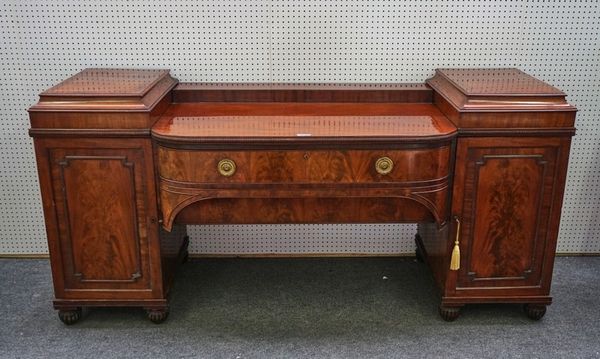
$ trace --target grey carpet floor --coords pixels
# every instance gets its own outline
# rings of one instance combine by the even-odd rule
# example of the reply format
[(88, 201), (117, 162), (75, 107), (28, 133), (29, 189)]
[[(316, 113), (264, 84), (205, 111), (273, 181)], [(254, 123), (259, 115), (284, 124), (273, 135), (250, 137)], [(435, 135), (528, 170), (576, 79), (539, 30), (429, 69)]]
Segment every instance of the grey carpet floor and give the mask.
[(6, 358), (302, 358), (600, 358), (600, 257), (559, 257), (556, 262), (552, 293), (554, 301), (542, 321), (534, 322), (525, 317), (519, 305), (471, 305), (464, 308), (460, 319), (451, 323), (442, 322), (437, 313), (438, 295), (427, 267), (411, 258), (285, 259), (193, 259), (180, 269), (171, 299), (171, 315), (165, 323), (157, 326), (146, 320), (144, 311), (134, 308), (108, 308), (86, 310), (82, 321), (71, 327), (63, 326), (51, 306), (52, 290), (48, 260), (0, 259), (0, 357)]

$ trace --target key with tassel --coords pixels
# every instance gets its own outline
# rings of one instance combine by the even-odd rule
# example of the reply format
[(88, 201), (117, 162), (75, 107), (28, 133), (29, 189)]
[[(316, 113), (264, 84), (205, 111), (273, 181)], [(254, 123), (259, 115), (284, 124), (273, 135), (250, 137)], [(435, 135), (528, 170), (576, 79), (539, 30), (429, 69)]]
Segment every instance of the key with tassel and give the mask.
[(459, 245), (460, 231), (460, 224), (461, 224), (459, 219), (458, 216), (454, 216), (454, 220), (455, 220), (457, 224), (456, 229), (456, 235), (454, 245), (451, 256), (450, 266), (450, 270), (454, 270), (455, 271), (459, 269), (460, 267), (460, 249)]

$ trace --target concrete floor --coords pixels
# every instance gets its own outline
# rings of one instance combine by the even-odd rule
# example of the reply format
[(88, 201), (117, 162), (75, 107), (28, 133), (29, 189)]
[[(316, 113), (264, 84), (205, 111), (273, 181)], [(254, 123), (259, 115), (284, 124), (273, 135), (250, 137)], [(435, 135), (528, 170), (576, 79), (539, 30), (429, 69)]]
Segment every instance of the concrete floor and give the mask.
[(464, 308), (459, 319), (453, 323), (442, 322), (437, 313), (439, 297), (427, 266), (410, 258), (286, 259), (194, 259), (183, 266), (179, 272), (171, 300), (171, 315), (165, 323), (156, 325), (146, 320), (143, 310), (134, 308), (110, 308), (85, 310), (83, 319), (74, 326), (67, 327), (61, 323), (51, 305), (53, 295), (48, 260), (0, 259), (0, 314), (5, 323), (0, 328), (0, 358), (13, 358), (314, 358), (600, 358), (600, 257), (559, 257), (556, 261), (552, 293), (554, 300), (545, 317), (539, 322), (529, 320), (518, 305), (471, 305)]

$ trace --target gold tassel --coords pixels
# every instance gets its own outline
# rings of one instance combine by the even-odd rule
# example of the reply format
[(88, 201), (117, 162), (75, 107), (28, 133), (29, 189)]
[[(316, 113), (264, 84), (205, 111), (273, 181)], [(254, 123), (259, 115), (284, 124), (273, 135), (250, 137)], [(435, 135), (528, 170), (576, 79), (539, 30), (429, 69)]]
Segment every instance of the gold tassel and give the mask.
[(460, 250), (459, 245), (460, 225), (460, 221), (458, 217), (454, 217), (454, 218), (457, 223), (456, 236), (454, 244), (454, 247), (451, 256), (450, 266), (450, 270), (454, 270), (455, 271), (459, 269), (460, 267)]

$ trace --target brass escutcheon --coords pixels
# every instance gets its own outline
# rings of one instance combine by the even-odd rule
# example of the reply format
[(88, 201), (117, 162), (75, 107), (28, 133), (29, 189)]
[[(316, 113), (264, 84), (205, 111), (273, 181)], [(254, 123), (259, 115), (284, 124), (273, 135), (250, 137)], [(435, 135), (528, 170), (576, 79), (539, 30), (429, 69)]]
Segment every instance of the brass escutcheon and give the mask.
[(392, 160), (388, 157), (382, 157), (377, 160), (375, 164), (375, 168), (378, 173), (382, 175), (386, 175), (392, 171), (394, 165)]
[(234, 161), (230, 159), (223, 159), (218, 162), (217, 168), (219, 172), (222, 176), (228, 177), (233, 175), (236, 171), (236, 165)]

